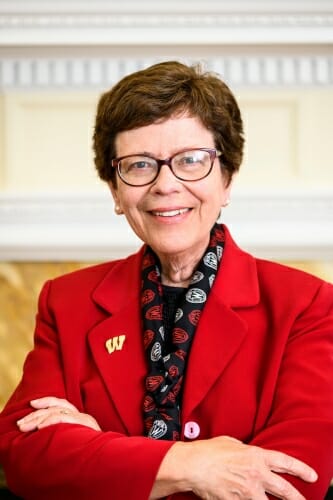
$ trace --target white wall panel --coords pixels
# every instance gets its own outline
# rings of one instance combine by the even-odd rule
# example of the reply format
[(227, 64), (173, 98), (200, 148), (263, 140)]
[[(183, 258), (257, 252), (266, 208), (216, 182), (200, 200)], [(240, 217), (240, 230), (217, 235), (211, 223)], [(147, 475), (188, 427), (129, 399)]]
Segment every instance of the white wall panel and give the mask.
[(245, 126), (246, 147), (244, 163), (239, 176), (241, 185), (269, 185), (284, 187), (286, 183), (294, 183), (297, 176), (298, 163), (297, 158), (297, 144), (300, 133), (298, 117), (298, 98), (291, 96), (276, 96), (272, 92), (263, 99), (258, 91), (250, 97), (240, 99)]
[(5, 96), (4, 103), (4, 111), (5, 145), (6, 156), (3, 166), (3, 189), (11, 191), (78, 191), (82, 189), (93, 189), (98, 183), (93, 166), (92, 149), (93, 117), (95, 113), (96, 95), (34, 94), (27, 94), (10, 94)]

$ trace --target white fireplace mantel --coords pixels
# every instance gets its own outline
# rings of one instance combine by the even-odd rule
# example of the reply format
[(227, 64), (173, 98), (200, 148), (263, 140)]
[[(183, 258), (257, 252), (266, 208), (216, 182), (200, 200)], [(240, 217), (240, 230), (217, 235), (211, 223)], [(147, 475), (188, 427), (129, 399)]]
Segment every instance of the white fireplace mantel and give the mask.
[[(73, 195), (56, 194), (32, 195), (27, 193), (0, 195), (0, 260), (80, 260), (84, 261), (103, 260), (123, 256), (139, 248), (140, 242), (129, 227), (124, 218), (115, 215), (110, 195), (106, 189), (105, 193)], [(330, 190), (321, 189), (296, 192), (290, 191), (235, 191), (231, 205), (222, 213), (222, 221), (227, 224), (236, 240), (243, 248), (265, 258), (293, 260), (331, 260), (333, 253), (333, 196)]]

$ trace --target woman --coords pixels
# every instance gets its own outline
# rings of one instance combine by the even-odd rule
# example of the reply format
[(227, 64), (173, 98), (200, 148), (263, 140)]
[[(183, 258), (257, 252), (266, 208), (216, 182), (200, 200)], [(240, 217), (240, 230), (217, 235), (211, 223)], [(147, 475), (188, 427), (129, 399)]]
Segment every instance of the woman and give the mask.
[(333, 471), (333, 287), (311, 275), (252, 257), (237, 247), (225, 226), (216, 223), (222, 206), (228, 205), (233, 176), (242, 161), (243, 131), (239, 109), (228, 87), (217, 77), (177, 62), (165, 62), (127, 76), (100, 98), (94, 137), (95, 161), (100, 177), (109, 184), (118, 214), (123, 214), (144, 245), (136, 255), (63, 276), (47, 283), (40, 294), (34, 349), (27, 357), (23, 378), (1, 416), (0, 460), (6, 469), (8, 483), (14, 492), (28, 499), (155, 499), (159, 498), (250, 499), (278, 498), (290, 500), (318, 500), (324, 497)]

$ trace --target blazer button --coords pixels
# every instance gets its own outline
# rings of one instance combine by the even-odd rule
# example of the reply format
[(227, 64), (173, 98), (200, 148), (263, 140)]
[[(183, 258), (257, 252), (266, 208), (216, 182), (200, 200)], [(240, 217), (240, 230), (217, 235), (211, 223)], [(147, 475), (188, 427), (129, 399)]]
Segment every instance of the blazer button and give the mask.
[(200, 434), (200, 427), (196, 422), (190, 421), (191, 422), (187, 422), (184, 427), (184, 436), (189, 439), (196, 439)]

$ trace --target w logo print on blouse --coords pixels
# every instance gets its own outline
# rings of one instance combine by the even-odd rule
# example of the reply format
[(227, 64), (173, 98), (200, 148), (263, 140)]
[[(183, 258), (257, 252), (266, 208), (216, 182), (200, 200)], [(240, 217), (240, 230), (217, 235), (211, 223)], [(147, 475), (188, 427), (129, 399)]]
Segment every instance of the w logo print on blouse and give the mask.
[(160, 275), (159, 260), (151, 248), (147, 247), (143, 258), (141, 303), (142, 305), (143, 339), (148, 366), (148, 373), (146, 379), (146, 393), (143, 403), (143, 415), (146, 433), (152, 439), (178, 440), (180, 436), (180, 415), (179, 411), (183, 376), (191, 345), (200, 316), (214, 281), (223, 252), (224, 240), (224, 232), (220, 225), (215, 224), (211, 232), (210, 243), (193, 276), (190, 284), (182, 302), (177, 310), (172, 335), (170, 352), (166, 352), (166, 345), (164, 337), (163, 310), (163, 292)]

